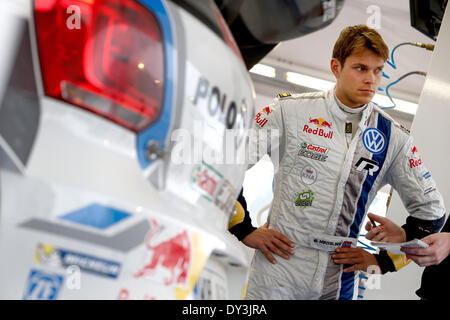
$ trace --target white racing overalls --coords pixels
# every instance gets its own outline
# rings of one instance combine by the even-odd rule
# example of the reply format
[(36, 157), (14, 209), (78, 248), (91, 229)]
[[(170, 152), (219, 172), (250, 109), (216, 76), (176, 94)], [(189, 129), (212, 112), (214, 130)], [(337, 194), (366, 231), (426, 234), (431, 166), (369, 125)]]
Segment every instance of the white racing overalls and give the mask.
[[(363, 111), (360, 122), (353, 139), (346, 134), (347, 115), (337, 104), (332, 90), (325, 92), (289, 95), (274, 100), (274, 103), (262, 109), (255, 117), (257, 130), (251, 137), (250, 144), (253, 148), (258, 145), (258, 156), (268, 153), (278, 153), (279, 164), (273, 159), (275, 171), (274, 196), (268, 219), (268, 227), (284, 234), (295, 243), (294, 254), (287, 260), (276, 256), (277, 264), (270, 263), (262, 252), (257, 249), (252, 262), (246, 295), (246, 299), (352, 299), (357, 276), (355, 272), (343, 273), (344, 265), (335, 265), (330, 257), (337, 247), (355, 246), (367, 211), (378, 190), (388, 183), (396, 190), (410, 215), (407, 221), (409, 238), (415, 229), (438, 232), (445, 220), (445, 210), (442, 198), (429, 172), (425, 167), (409, 132), (378, 107), (370, 102)], [(271, 129), (277, 129), (280, 136), (267, 135)], [(269, 137), (267, 147), (262, 137)]]

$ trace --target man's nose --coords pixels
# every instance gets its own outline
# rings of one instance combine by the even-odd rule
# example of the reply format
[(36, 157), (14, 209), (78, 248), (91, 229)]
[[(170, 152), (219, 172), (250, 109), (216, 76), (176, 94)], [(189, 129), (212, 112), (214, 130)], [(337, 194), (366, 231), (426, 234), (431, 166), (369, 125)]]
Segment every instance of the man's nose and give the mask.
[(369, 84), (373, 84), (375, 82), (376, 76), (373, 74), (369, 72), (368, 72), (365, 77), (364, 79), (364, 83)]

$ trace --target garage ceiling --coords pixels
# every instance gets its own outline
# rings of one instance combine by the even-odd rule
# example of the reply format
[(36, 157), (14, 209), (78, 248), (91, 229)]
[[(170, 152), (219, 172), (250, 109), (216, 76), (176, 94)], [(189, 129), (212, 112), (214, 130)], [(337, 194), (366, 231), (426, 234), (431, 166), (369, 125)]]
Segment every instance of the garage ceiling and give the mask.
[[(384, 39), (390, 50), (402, 42), (419, 42), (435, 44), (433, 40), (418, 31), (411, 26), (410, 19), (409, 0), (346, 0), (342, 10), (332, 24), (323, 29), (293, 40), (282, 42), (267, 55), (260, 63), (282, 68), (330, 81), (335, 81), (329, 67), (333, 46), (341, 30), (349, 25), (364, 24), (370, 25), (377, 22), (375, 11), (379, 10), (379, 26), (378, 31)], [(380, 86), (384, 89), (387, 85), (406, 73), (413, 71), (422, 71), (426, 72), (433, 52), (414, 46), (407, 45), (399, 47), (395, 52), (394, 59), (398, 69), (394, 69), (386, 63), (384, 71), (391, 79), (383, 78)], [(411, 102), (418, 103), (425, 79), (423, 75), (410, 75), (388, 89), (391, 96)]]

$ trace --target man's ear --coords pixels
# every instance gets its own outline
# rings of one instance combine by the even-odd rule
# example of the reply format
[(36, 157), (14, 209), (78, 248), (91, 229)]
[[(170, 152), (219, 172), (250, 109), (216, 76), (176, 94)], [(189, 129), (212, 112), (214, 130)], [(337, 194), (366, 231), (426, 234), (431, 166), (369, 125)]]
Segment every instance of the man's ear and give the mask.
[(337, 58), (332, 58), (330, 64), (330, 66), (331, 70), (337, 80), (339, 78), (341, 69), (341, 64)]

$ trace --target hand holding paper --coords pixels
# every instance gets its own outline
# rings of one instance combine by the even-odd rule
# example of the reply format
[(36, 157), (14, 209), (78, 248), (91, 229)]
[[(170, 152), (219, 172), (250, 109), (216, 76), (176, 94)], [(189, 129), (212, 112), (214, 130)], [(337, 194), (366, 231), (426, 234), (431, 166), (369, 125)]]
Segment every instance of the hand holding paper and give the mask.
[(444, 232), (438, 233), (432, 234), (422, 239), (421, 238), (422, 242), (426, 243), (430, 246), (426, 249), (422, 248), (402, 248), (405, 254), (420, 266), (427, 266), (439, 264), (446, 258), (450, 255), (450, 233)]
[(415, 239), (407, 242), (397, 243), (387, 242), (371, 241), (371, 245), (378, 247), (378, 248), (388, 250), (390, 253), (395, 254), (406, 254), (400, 249), (405, 248), (426, 248), (430, 247), (424, 242), (418, 239)]

